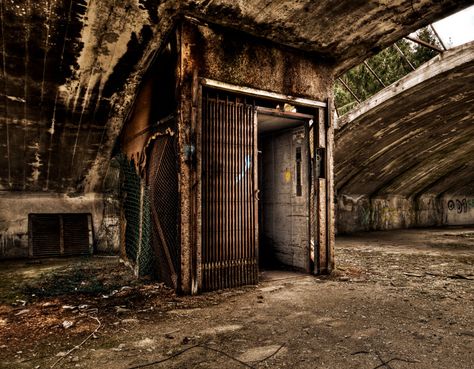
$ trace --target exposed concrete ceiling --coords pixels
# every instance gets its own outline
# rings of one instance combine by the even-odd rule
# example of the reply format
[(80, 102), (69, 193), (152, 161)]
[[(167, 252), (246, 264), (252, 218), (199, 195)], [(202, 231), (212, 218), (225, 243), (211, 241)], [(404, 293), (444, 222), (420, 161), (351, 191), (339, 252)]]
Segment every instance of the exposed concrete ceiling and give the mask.
[(425, 194), (439, 195), (446, 194), (474, 195), (474, 41), (446, 52), (394, 84), (381, 91), (339, 120), (340, 128), (336, 135), (335, 166), (336, 186), (339, 193), (354, 194), (364, 194), (369, 196), (395, 194), (409, 197)]
[(6, 0), (0, 2), (0, 48), (2, 67), (0, 88), (0, 189), (9, 190), (77, 192), (99, 190), (115, 140), (137, 91), (142, 76), (150, 64), (154, 54), (180, 15), (185, 14), (237, 29), (325, 57), (337, 73), (356, 64), (369, 54), (392, 43), (407, 33), (473, 3), (465, 0), (407, 0), (387, 1), (347, 0), (338, 2), (303, 0), (190, 0), (186, 1), (156, 0), (41, 0)]

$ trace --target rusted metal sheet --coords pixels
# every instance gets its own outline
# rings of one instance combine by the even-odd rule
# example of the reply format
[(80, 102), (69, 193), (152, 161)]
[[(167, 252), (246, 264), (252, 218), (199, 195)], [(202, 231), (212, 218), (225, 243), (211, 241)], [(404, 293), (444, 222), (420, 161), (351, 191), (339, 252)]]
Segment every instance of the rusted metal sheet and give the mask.
[(87, 255), (92, 252), (91, 237), (91, 233), (92, 226), (90, 214), (29, 214), (29, 223), (30, 257), (53, 257), (66, 256)]
[(90, 240), (91, 222), (90, 215), (84, 214), (62, 214), (60, 218), (62, 228), (63, 250), (63, 256), (84, 255), (90, 254)]
[(31, 214), (29, 217), (29, 229), (30, 251), (30, 256), (35, 257), (46, 257), (61, 256), (61, 249), (60, 245), (61, 241), (60, 230), (60, 221), (58, 216), (47, 214)]
[(255, 107), (241, 99), (225, 95), (211, 94), (207, 92), (203, 98), (202, 125), (201, 137), (202, 145), (202, 290), (212, 290), (256, 283), (258, 276), (257, 251), (258, 225), (255, 192), (257, 188), (256, 167), (256, 134)]

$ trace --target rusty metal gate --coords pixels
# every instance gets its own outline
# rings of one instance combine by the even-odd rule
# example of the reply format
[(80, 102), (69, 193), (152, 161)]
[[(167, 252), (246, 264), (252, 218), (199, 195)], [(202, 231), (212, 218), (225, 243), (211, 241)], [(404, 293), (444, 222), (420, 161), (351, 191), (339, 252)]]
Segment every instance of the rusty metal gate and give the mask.
[(229, 95), (218, 94), (204, 91), (203, 100), (201, 136), (202, 200), (201, 258), (202, 290), (212, 290), (258, 283), (258, 251), (257, 172), (257, 136), (255, 106), (244, 99)]
[(174, 136), (166, 135), (162, 135), (155, 138), (150, 154), (147, 177), (150, 189), (151, 205), (150, 203), (153, 232), (152, 233), (152, 244), (155, 251), (157, 264), (155, 270), (158, 278), (166, 283), (167, 285), (176, 289), (178, 285), (178, 278), (180, 267), (180, 252), (178, 238), (178, 211), (179, 207), (178, 200), (178, 179), (177, 162), (175, 140)]

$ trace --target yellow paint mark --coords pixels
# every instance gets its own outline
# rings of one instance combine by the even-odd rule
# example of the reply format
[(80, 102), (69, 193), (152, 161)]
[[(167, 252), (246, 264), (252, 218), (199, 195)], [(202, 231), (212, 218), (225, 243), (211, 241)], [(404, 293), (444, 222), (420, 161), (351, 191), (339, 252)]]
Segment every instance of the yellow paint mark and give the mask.
[(284, 172), (284, 179), (286, 183), (289, 183), (291, 180), (291, 173), (289, 169), (287, 167)]

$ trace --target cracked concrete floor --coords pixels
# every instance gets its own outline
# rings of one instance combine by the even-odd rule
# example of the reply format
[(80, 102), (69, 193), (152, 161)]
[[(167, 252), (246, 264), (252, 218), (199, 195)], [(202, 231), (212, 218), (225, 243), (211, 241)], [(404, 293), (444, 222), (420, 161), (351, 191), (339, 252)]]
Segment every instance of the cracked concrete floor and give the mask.
[[(0, 367), (5, 368), (158, 368), (393, 368), (458, 368), (469, 369), (474, 367), (474, 228), (415, 230), (369, 233), (338, 237), (336, 253), (338, 268), (331, 277), (317, 277), (281, 271), (263, 273), (261, 283), (257, 286), (214, 292), (192, 297), (179, 297), (159, 284), (135, 282), (127, 269), (114, 258), (98, 258), (63, 261), (58, 265), (53, 261), (45, 261), (40, 265), (29, 265), (22, 262), (2, 264), (0, 279), (13, 281), (10, 286), (0, 285), (2, 300), (0, 308)], [(77, 279), (80, 293), (59, 290), (58, 294), (51, 296), (31, 291), (54, 290), (54, 282), (42, 286), (47, 274), (40, 274), (42, 268), (58, 280), (72, 272), (82, 271)], [(99, 284), (90, 290), (80, 290), (93, 278), (100, 280)], [(88, 340), (75, 350), (67, 352), (90, 336)]]

